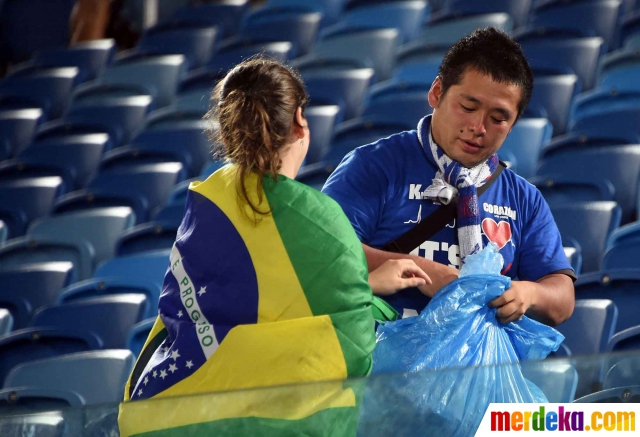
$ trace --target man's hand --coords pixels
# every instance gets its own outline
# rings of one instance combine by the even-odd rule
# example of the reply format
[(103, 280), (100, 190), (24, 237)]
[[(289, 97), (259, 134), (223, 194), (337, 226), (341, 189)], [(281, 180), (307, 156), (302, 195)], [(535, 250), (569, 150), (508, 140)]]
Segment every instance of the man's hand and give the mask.
[(512, 281), (511, 288), (506, 291), (499, 297), (489, 302), (489, 307), (498, 308), (497, 313), (497, 317), (499, 321), (505, 324), (520, 319), (526, 312), (529, 308), (535, 304), (536, 290), (536, 283), (525, 281)]
[(391, 295), (404, 288), (422, 286), (433, 283), (428, 275), (410, 259), (398, 259), (396, 260), (388, 260), (375, 270), (369, 274), (369, 283), (375, 295)]

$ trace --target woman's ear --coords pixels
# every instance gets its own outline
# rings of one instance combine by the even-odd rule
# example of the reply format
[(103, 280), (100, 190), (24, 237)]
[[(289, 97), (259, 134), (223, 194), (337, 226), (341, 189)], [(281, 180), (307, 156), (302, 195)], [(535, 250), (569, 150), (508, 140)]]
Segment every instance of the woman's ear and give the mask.
[(298, 138), (303, 138), (305, 135), (304, 129), (308, 126), (307, 120), (305, 118), (302, 111), (302, 107), (298, 107), (296, 110), (295, 115), (294, 132)]

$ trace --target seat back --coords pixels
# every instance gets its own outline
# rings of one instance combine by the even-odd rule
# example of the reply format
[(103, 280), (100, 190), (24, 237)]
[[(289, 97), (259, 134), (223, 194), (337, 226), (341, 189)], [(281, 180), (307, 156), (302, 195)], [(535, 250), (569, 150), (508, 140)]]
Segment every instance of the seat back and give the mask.
[(41, 109), (35, 108), (30, 109), (0, 110), (0, 160), (7, 159), (19, 153), (31, 143), (38, 125), (43, 120), (43, 113)]
[(190, 6), (181, 8), (175, 11), (167, 20), (169, 22), (194, 22), (219, 27), (221, 39), (232, 36), (237, 33), (243, 16), (247, 10), (249, 5), (248, 0), (227, 0), (223, 2), (202, 4), (194, 7)]
[(621, 359), (612, 366), (608, 371), (605, 377), (603, 388), (605, 390), (640, 385), (640, 375), (638, 372), (638, 366), (640, 366), (640, 357), (627, 357)]
[(541, 389), (544, 394), (550, 403), (570, 403), (574, 400), (578, 382), (578, 374), (575, 368), (571, 365), (565, 362), (557, 360), (549, 360), (537, 362), (528, 362), (522, 366), (522, 370), (523, 376)]
[(481, 2), (470, 0), (449, 0), (444, 2), (443, 8), (438, 11), (439, 14), (448, 15), (473, 15), (495, 13), (506, 13), (512, 18), (514, 27), (519, 27), (526, 24), (528, 16), (533, 2), (530, 0), (485, 0)]
[(422, 32), (418, 39), (421, 42), (434, 45), (451, 46), (456, 43), (459, 39), (473, 32), (474, 30), (489, 27), (494, 27), (507, 33), (511, 33), (513, 26), (513, 19), (506, 13), (489, 13), (491, 14), (474, 15), (457, 18), (444, 19), (441, 21), (431, 22), (423, 28)]
[(320, 159), (329, 149), (334, 129), (341, 120), (341, 111), (339, 106), (335, 105), (323, 105), (306, 107), (305, 116), (309, 127), (309, 131), (312, 132), (310, 143), (306, 158), (306, 164), (312, 164), (319, 161)]
[(499, 155), (505, 152), (510, 152), (517, 159), (517, 166), (516, 173), (525, 178), (533, 176), (536, 170), (541, 150), (550, 141), (553, 129), (551, 123), (546, 118), (531, 118), (519, 120), (507, 137), (499, 151)]
[(13, 318), (12, 314), (8, 310), (4, 308), (0, 308), (0, 337), (9, 334), (13, 328)]
[(568, 346), (573, 355), (589, 355), (601, 353), (605, 351), (609, 342), (615, 331), (618, 317), (618, 309), (613, 301), (606, 299), (579, 299), (576, 302), (573, 314), (568, 320), (557, 326), (557, 330), (561, 332), (565, 337), (564, 343)]
[(553, 133), (557, 135), (565, 133), (567, 127), (569, 112), (572, 100), (581, 91), (581, 84), (576, 74), (564, 74), (562, 75), (536, 76), (534, 79), (534, 86), (530, 102), (525, 111), (525, 116), (540, 117), (547, 117), (552, 124), (553, 128)]
[(433, 109), (429, 103), (428, 98), (428, 92), (422, 91), (415, 92), (404, 92), (390, 93), (386, 95), (377, 97), (376, 99), (367, 103), (363, 109), (362, 116), (376, 119), (387, 122), (404, 123), (409, 123), (417, 126), (418, 122), (424, 117), (432, 113)]
[(162, 282), (169, 265), (169, 258), (170, 250), (159, 250), (157, 251), (149, 252), (113, 258), (99, 265), (95, 273), (95, 278), (108, 277), (113, 277), (125, 279), (129, 278), (134, 279), (147, 280), (153, 282)]
[(139, 52), (147, 54), (180, 54), (186, 57), (188, 69), (195, 69), (204, 66), (210, 59), (214, 51), (214, 48), (219, 32), (217, 27), (204, 25), (196, 26), (192, 24), (174, 22), (170, 23), (161, 24), (149, 29), (145, 30), (136, 49)]
[(151, 318), (143, 321), (133, 326), (129, 334), (127, 341), (127, 348), (132, 351), (135, 356), (138, 357), (144, 345), (155, 322), (157, 318)]
[(306, 88), (313, 102), (317, 100), (325, 104), (335, 104), (339, 106), (343, 109), (345, 120), (355, 117), (360, 109), (367, 91), (374, 77), (374, 70), (371, 68), (362, 68), (358, 69), (303, 69), (301, 73), (304, 80)]
[(67, 426), (64, 420), (63, 413), (59, 411), (49, 412), (32, 415), (22, 415), (10, 417), (4, 416), (0, 421), (0, 435), (7, 436), (15, 436), (32, 435), (40, 437), (63, 437), (67, 436)]

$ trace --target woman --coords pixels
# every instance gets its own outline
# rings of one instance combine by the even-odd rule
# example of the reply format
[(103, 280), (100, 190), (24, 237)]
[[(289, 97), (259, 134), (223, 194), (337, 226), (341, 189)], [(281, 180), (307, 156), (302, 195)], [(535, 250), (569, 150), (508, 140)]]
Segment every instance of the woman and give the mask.
[[(214, 90), (214, 108), (205, 116), (216, 127), (214, 139), (223, 145), (220, 152), (229, 163), (203, 182), (191, 184), (184, 218), (174, 245), (159, 304), (159, 315), (126, 389), (125, 400), (134, 400), (328, 380), (367, 376), (371, 368), (371, 353), (375, 344), (371, 289), (382, 294), (431, 281), (426, 274), (408, 259), (386, 264), (369, 276), (362, 246), (338, 204), (318, 191), (294, 181), (308, 149), (310, 134), (303, 112), (309, 98), (297, 73), (269, 59), (248, 60), (232, 69)], [(298, 411), (294, 416), (304, 422), (324, 412), (345, 412), (350, 418), (357, 400), (340, 386), (325, 394), (331, 403), (315, 402), (305, 395), (306, 416)], [(154, 415), (154, 422), (137, 421), (144, 429), (123, 427), (123, 436), (174, 427), (175, 411)], [(243, 398), (232, 416), (245, 417), (248, 401)], [(252, 410), (251, 416), (269, 422), (273, 416)], [(209, 424), (226, 417), (208, 416), (196, 421)], [(220, 432), (220, 428), (208, 428), (198, 433)], [(259, 410), (269, 403), (256, 401)]]

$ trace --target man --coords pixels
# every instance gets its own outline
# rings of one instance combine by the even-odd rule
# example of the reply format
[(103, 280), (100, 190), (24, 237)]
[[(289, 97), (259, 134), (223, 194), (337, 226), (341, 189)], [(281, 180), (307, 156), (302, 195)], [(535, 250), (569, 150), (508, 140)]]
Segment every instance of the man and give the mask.
[[(537, 189), (510, 170), (500, 171), (496, 154), (530, 99), (533, 83), (533, 75), (520, 46), (505, 33), (491, 28), (476, 31), (457, 42), (447, 53), (429, 92), (429, 103), (434, 108), (432, 116), (424, 117), (415, 131), (403, 132), (359, 148), (348, 154), (326, 183), (322, 191), (339, 202), (363, 244), (370, 271), (388, 259), (411, 258), (432, 278), (433, 284), (404, 290), (384, 298), (403, 315), (413, 315), (422, 310), (436, 291), (457, 277), (457, 272), (465, 258), (492, 241), (497, 244), (504, 259), (503, 274), (514, 279), (511, 288), (489, 304), (496, 307), (499, 320), (506, 324), (526, 314), (550, 325), (560, 324), (571, 315), (574, 307), (573, 271), (564, 254), (560, 235), (546, 203)], [(409, 255), (379, 249), (401, 236), (451, 200), (458, 199), (452, 221), (422, 243), (418, 242)], [(492, 183), (480, 197), (477, 191), (493, 177)]]

